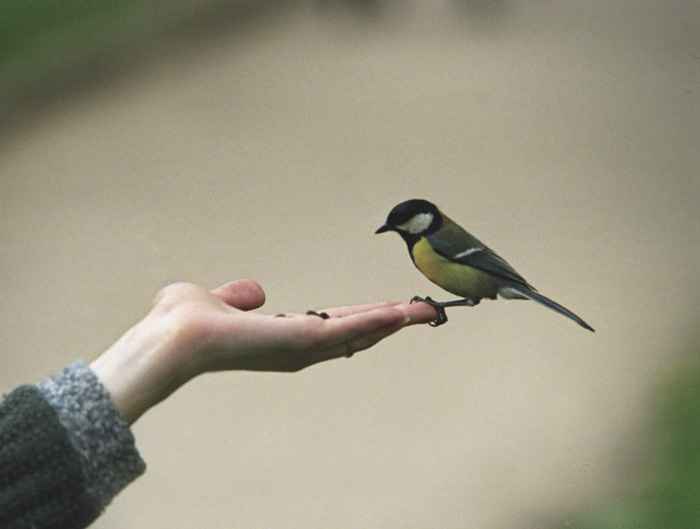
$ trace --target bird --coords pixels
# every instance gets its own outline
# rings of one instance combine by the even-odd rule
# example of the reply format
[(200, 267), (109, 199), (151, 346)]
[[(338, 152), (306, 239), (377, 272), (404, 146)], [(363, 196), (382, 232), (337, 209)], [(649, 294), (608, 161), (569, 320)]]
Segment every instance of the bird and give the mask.
[(410, 302), (424, 301), (436, 309), (438, 317), (429, 324), (435, 327), (447, 322), (446, 307), (465, 306), (475, 306), (484, 298), (495, 299), (499, 296), (506, 299), (529, 299), (545, 306), (571, 319), (587, 330), (595, 332), (589, 324), (568, 309), (541, 294), (501, 257), (440, 211), (436, 205), (424, 199), (411, 199), (396, 205), (390, 212), (385, 223), (376, 230), (375, 234), (392, 231), (398, 233), (406, 243), (413, 263), (427, 278), (445, 290), (463, 299), (441, 302), (428, 297), (415, 296)]

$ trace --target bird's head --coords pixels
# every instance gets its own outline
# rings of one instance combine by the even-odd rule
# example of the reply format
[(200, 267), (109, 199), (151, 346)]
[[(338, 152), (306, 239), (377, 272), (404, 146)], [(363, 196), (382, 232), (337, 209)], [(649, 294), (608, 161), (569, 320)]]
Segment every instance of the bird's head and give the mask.
[(441, 213), (435, 205), (428, 201), (420, 199), (413, 199), (401, 203), (395, 206), (390, 212), (384, 225), (377, 229), (375, 233), (377, 234), (389, 231), (395, 231), (405, 238), (419, 237), (428, 234), (433, 233), (439, 229), (443, 219)]

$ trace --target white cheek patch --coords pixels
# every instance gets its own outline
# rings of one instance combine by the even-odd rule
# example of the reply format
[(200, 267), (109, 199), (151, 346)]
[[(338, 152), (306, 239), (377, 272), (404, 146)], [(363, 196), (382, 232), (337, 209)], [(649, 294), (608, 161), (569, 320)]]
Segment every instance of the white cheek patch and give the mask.
[(432, 213), (419, 213), (406, 222), (396, 227), (400, 230), (412, 234), (416, 234), (421, 233), (428, 229), (432, 222), (434, 217)]

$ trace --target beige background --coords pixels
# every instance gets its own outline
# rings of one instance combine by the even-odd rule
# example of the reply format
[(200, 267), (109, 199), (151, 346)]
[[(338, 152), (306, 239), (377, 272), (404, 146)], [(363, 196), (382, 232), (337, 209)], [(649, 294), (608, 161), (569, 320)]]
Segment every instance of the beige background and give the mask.
[(267, 291), (266, 313), (424, 295), (447, 298), (414, 269), (398, 236), (373, 236), (392, 206), (406, 198), (428, 197), (506, 258), (539, 289), (581, 315), (598, 330), (594, 335), (531, 302), (485, 302), (473, 309), (453, 309), (447, 326), (412, 328), (355, 357), (319, 365), (294, 375), (235, 373), (202, 376), (143, 417), (133, 429), (149, 470), (118, 497), (94, 528), (210, 527), (261, 528), (524, 528), (568, 522), (570, 509), (622, 488), (641, 473), (648, 391), (665, 371), (682, 364), (682, 352), (698, 318), (698, 11), (691, 4), (619, 3), (615, 9), (588, 3), (558, 7), (553, 3), (491, 3), (496, 9), (455, 14), (453, 3), (411, 2), (373, 17), (301, 6), (247, 29), (194, 40), (174, 54), (149, 55), (133, 69), (79, 95), (60, 98), (3, 136), (0, 148), (1, 297), (0, 310), (0, 390), (41, 379), (80, 358), (92, 359), (146, 312), (155, 293), (170, 281), (190, 280), (212, 288), (235, 277), (255, 277)]

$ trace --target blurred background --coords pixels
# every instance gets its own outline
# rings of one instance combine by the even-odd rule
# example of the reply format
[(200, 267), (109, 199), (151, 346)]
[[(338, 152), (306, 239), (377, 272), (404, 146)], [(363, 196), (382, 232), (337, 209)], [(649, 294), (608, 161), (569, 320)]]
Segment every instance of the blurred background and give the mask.
[(598, 330), (594, 335), (534, 303), (485, 301), (476, 308), (452, 309), (446, 326), (410, 328), (363, 353), (292, 374), (225, 373), (200, 377), (141, 418), (133, 430), (149, 471), (124, 491), (93, 526), (98, 529), (167, 527), (304, 528), (688, 528), (700, 526), (700, 372), (698, 368), (699, 168), (700, 7), (693, 1), (548, 2), (544, 1), (175, 1), (149, 0), (64, 2), (4, 0), (0, 6), (0, 391), (42, 379), (81, 358), (90, 361), (144, 315), (158, 290), (174, 280), (194, 281), (210, 288), (232, 279), (252, 276), (266, 289), (268, 302), (261, 312), (274, 313), (423, 295), (448, 298), (413, 268), (399, 237), (372, 235), (395, 204), (409, 198), (429, 198), (504, 257), (541, 291), (578, 313)]

